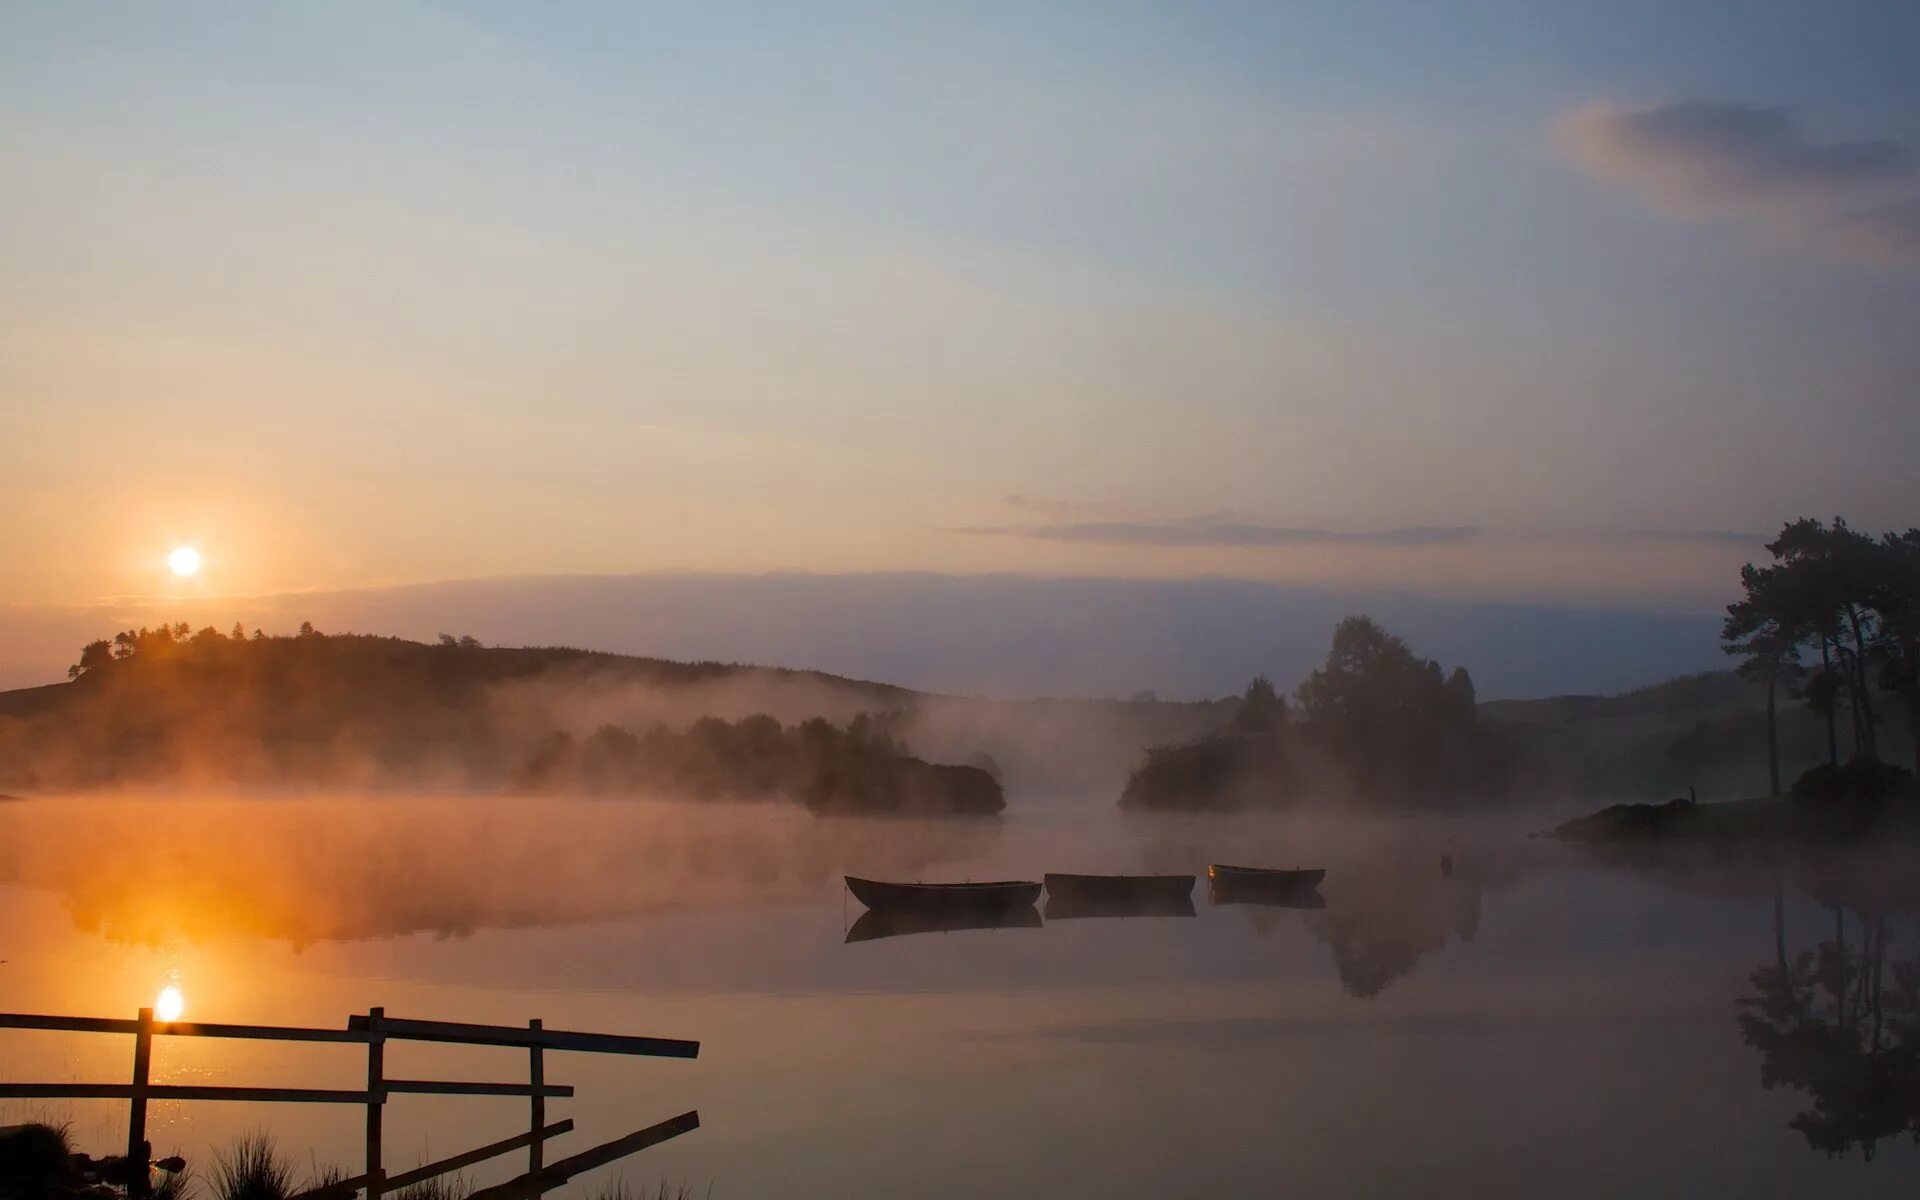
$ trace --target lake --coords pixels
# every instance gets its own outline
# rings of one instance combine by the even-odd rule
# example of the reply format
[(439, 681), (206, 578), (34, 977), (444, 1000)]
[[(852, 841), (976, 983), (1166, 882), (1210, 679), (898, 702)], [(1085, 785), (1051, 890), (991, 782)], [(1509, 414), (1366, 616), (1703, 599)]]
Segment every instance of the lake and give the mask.
[[(1600, 855), (1523, 836), (1552, 819), (1130, 818), (1101, 800), (1061, 801), (984, 824), (818, 818), (785, 806), (440, 799), (58, 799), (0, 806), (0, 1010), (125, 1017), (176, 985), (191, 1020), (336, 1026), (375, 1005), (402, 1016), (699, 1039), (698, 1061), (549, 1055), (547, 1077), (579, 1089), (548, 1109), (578, 1124), (549, 1159), (697, 1107), (702, 1128), (573, 1185), (671, 1180), (717, 1198), (1270, 1195), (1911, 1196), (1919, 1179), (1920, 862), (1889, 855)], [(1049, 920), (1038, 926), (848, 939), (861, 908), (839, 886), (843, 872), (890, 878), (1036, 878), (1046, 870), (1204, 872), (1208, 861), (1327, 866), (1322, 909), (1208, 905), (1202, 878), (1193, 917)], [(244, 1130), (268, 1129), (296, 1162), (358, 1166), (364, 1110), (349, 1106), (164, 1103), (149, 1118), (155, 1154), (184, 1153), (204, 1175), (213, 1150)], [(365, 1081), (357, 1047), (160, 1039), (154, 1081), (353, 1088)], [(524, 1099), (404, 1096), (388, 1105), (386, 1163), (398, 1170), (523, 1130)], [(0, 1031), (0, 1080), (124, 1081), (132, 1049), (127, 1037)], [(524, 1079), (525, 1052), (403, 1044), (388, 1049), (389, 1076)], [(124, 1103), (0, 1101), (0, 1124), (43, 1116), (70, 1122), (81, 1148), (110, 1153), (124, 1142)], [(499, 1164), (467, 1173), (472, 1184), (506, 1177)]]

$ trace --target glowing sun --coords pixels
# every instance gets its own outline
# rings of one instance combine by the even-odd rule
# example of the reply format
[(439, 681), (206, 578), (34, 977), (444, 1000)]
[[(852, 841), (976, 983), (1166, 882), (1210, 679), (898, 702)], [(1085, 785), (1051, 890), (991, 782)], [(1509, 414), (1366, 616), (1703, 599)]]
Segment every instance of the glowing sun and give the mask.
[(168, 985), (162, 989), (156, 998), (154, 1006), (154, 1016), (159, 1022), (170, 1023), (178, 1020), (184, 1011), (184, 998), (178, 986)]
[(169, 553), (166, 560), (169, 568), (175, 576), (184, 578), (192, 576), (198, 572), (201, 566), (201, 557), (198, 551), (190, 546), (180, 546)]

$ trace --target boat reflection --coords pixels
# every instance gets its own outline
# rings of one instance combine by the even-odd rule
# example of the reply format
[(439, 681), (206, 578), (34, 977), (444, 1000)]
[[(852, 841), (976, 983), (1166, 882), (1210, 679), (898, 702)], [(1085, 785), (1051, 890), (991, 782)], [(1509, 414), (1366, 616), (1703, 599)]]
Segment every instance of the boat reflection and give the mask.
[(1191, 896), (1187, 895), (1094, 898), (1063, 894), (1049, 896), (1045, 909), (1046, 920), (1098, 918), (1159, 917), (1195, 917), (1196, 911)]
[(915, 934), (956, 932), (971, 930), (1041, 928), (1043, 923), (1040, 911), (1029, 907), (1006, 909), (981, 908), (868, 910), (849, 928), (844, 940), (847, 944)]
[(1302, 909), (1318, 909), (1326, 907), (1326, 902), (1316, 887), (1275, 887), (1249, 886), (1234, 880), (1209, 878), (1208, 901), (1211, 906), (1240, 905)]

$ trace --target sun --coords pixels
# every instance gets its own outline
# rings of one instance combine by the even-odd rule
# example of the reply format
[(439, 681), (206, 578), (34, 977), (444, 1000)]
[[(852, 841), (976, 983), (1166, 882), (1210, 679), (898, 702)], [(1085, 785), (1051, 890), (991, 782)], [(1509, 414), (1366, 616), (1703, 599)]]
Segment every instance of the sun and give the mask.
[(184, 998), (180, 989), (174, 985), (168, 985), (161, 990), (156, 998), (153, 1011), (156, 1019), (163, 1023), (171, 1023), (177, 1021), (184, 1011)]
[(180, 546), (171, 551), (167, 557), (167, 565), (175, 576), (183, 578), (195, 575), (201, 567), (201, 557), (196, 548), (189, 546)]

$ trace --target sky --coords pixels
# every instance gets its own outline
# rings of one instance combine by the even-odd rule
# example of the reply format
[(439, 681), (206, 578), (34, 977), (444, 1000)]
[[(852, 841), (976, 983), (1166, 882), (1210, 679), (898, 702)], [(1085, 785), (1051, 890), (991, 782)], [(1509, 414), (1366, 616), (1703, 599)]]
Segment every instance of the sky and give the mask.
[[(1871, 530), (1920, 521), (1920, 80), (1920, 8), (1902, 3), (637, 4), (633, 3), (26, 4), (0, 0), (0, 598), (0, 652), (45, 613), (507, 577), (901, 572), (1249, 582), (1633, 611), (1708, 614), (1783, 520), (1838, 513)], [(200, 575), (174, 581), (164, 560), (180, 544), (201, 551)]]

